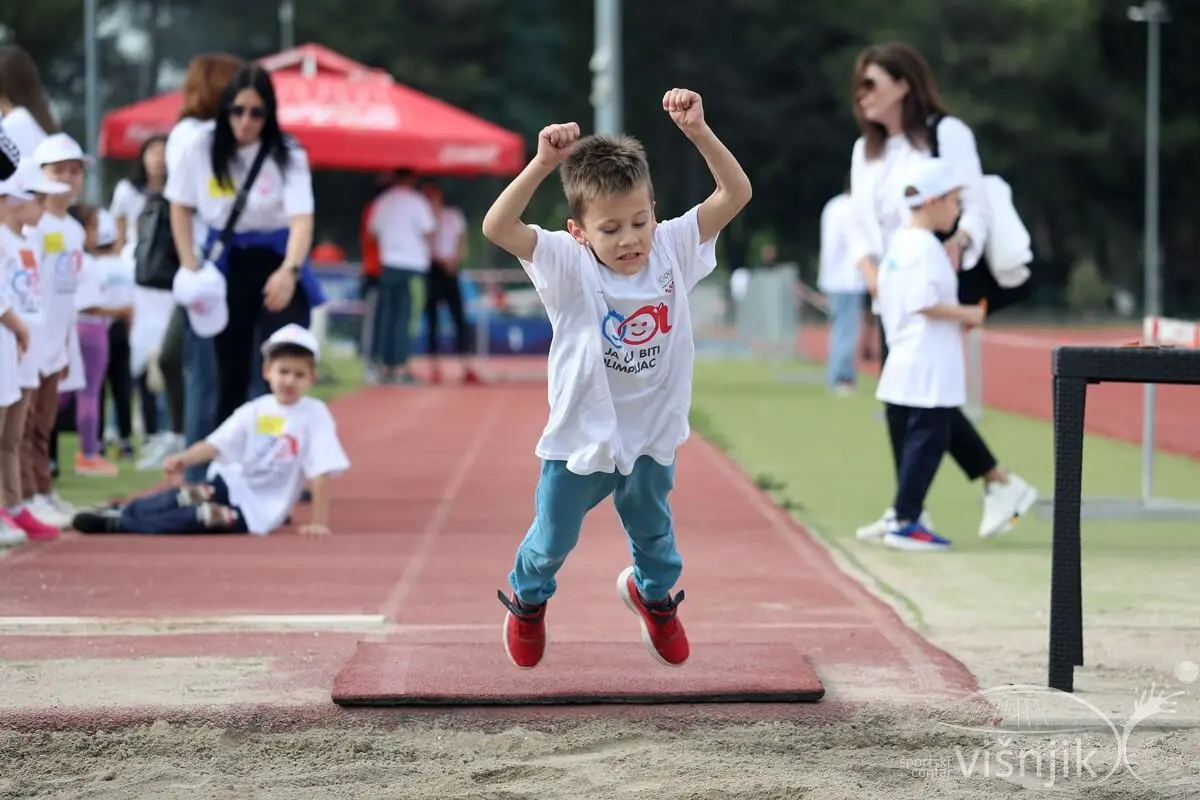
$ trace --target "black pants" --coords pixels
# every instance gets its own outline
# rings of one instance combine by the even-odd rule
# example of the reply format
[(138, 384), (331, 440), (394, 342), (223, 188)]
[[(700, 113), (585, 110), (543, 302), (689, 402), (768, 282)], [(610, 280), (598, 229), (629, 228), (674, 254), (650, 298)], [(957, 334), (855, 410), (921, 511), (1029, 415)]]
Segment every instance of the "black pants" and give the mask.
[[(218, 475), (212, 482), (201, 486), (168, 489), (145, 497), (134, 499), (120, 510), (120, 532), (155, 534), (231, 533), (247, 533), (247, 526), (239, 508), (230, 506), (228, 489), (223, 479)], [(212, 493), (208, 500), (201, 500), (196, 495), (202, 487)], [(215, 514), (212, 506), (218, 507)]]
[(265, 309), (263, 291), (269, 277), (280, 265), (280, 255), (268, 248), (229, 249), (227, 277), (227, 299), (230, 318), (225, 329), (214, 338), (215, 352), (218, 371), (219, 391), (216, 424), (220, 425), (240, 407), (246, 403), (251, 382), (256, 343), (264, 341), (277, 330), (290, 323), (306, 325), (309, 315), (308, 301), (303, 289), (298, 284), (289, 306), (277, 313)]
[[(969, 481), (976, 481), (998, 466), (998, 462), (973, 424), (959, 408), (948, 409), (950, 420), (950, 439), (947, 450)], [(894, 423), (888, 414), (888, 430), (896, 473), (899, 481), (905, 427)], [(888, 350), (883, 326), (881, 321), (878, 325), (879, 332), (881, 368), (886, 361)]]
[(114, 320), (108, 329), (109, 349), (109, 359), (105, 379), (101, 387), (100, 404), (102, 419), (107, 407), (108, 396), (110, 391), (114, 402), (118, 432), (121, 442), (129, 442), (132, 437), (132, 397), (133, 381), (131, 373), (129, 331), (127, 324), (121, 320)]
[(164, 389), (170, 420), (170, 428), (173, 433), (183, 437), (185, 413), (184, 408), (185, 398), (183, 372), (186, 313), (181, 307), (176, 305), (160, 348), (159, 359), (159, 367), (163, 377)]
[(893, 505), (898, 521), (903, 523), (917, 521), (924, 509), (925, 500), (951, 440), (953, 415), (957, 408), (918, 408), (887, 404), (886, 411), (889, 430), (900, 434), (897, 490)]
[(427, 333), (427, 351), (430, 356), (438, 353), (438, 331), (439, 307), (441, 303), (445, 302), (451, 315), (455, 329), (456, 343), (456, 353), (461, 355), (469, 352), (469, 332), (463, 308), (463, 302), (457, 273), (448, 270), (435, 260), (431, 265), (426, 281), (426, 304), (425, 309)]

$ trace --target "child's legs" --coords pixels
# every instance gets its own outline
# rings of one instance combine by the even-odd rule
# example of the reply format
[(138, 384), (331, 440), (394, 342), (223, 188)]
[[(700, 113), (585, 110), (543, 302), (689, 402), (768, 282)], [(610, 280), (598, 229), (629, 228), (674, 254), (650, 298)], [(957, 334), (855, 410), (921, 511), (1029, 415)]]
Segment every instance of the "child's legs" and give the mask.
[(84, 321), (78, 323), (79, 341), (84, 366), (85, 386), (76, 393), (76, 428), (79, 436), (81, 453), (87, 458), (95, 457), (99, 453), (101, 408), (100, 403), (101, 393), (107, 374), (109, 346), (108, 330), (106, 324)]
[(663, 466), (647, 455), (637, 459), (631, 475), (620, 478), (614, 496), (614, 504), (628, 536), (633, 560), (635, 581), (644, 599), (650, 601), (665, 600), (678, 580), (682, 570), (682, 559), (677, 550), (671, 510), (668, 499), (674, 485), (674, 466)]
[[(219, 477), (210, 484), (167, 490), (131, 501), (121, 509), (120, 527), (123, 532), (142, 533), (245, 533), (247, 529), (239, 511), (229, 506), (228, 490)], [(211, 497), (205, 501), (199, 501), (191, 490), (204, 487), (211, 489)]]
[(926, 498), (950, 441), (952, 414), (957, 409), (945, 408), (918, 408), (889, 406), (893, 408), (902, 409), (907, 419), (897, 492), (894, 503), (896, 519), (902, 523), (916, 521), (923, 511)]
[(0, 427), (0, 509), (13, 509), (22, 502), (21, 452), (29, 408), (34, 394), (33, 390), (23, 390), (20, 399), (14, 404), (3, 410), (3, 423)]
[(508, 579), (519, 600), (526, 605), (537, 605), (546, 601), (555, 593), (557, 586), (555, 576), (576, 544), (585, 515), (613, 491), (616, 484), (616, 475), (612, 473), (596, 473), (585, 476), (569, 472), (564, 461), (543, 461), (535, 502), (536, 516), (517, 552), (513, 569)]
[(52, 490), (52, 478), (50, 472), (49, 442), (57, 414), (59, 373), (48, 376), (41, 376), (38, 388), (32, 391), (21, 451), (22, 486), (22, 500), (28, 500), (39, 494), (49, 494)]

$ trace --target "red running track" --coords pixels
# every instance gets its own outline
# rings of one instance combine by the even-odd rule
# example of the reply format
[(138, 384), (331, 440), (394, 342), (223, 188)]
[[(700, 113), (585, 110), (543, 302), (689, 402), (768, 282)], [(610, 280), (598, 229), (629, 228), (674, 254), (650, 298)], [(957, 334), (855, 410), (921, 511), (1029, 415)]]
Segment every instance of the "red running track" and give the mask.
[[(1119, 329), (1006, 328), (984, 330), (984, 403), (989, 407), (1049, 421), (1053, 418), (1051, 350), (1062, 345), (1114, 346), (1138, 340), (1141, 334), (1137, 328)], [(1138, 444), (1142, 442), (1143, 388), (1140, 384), (1101, 384), (1088, 387), (1085, 427), (1088, 432)], [(1200, 459), (1200, 427), (1195, 422), (1195, 408), (1200, 396), (1200, 387), (1180, 386), (1158, 386), (1156, 402), (1156, 449), (1163, 451)], [(801, 349), (809, 357), (823, 359), (827, 351), (828, 329), (821, 327), (806, 328), (801, 337)], [(877, 364), (861, 362), (859, 367), (870, 374), (878, 371)]]
[[(364, 638), (433, 643), (485, 643), (501, 655), (500, 627), (504, 611), (494, 595), (504, 585), (516, 546), (529, 524), (537, 473), (533, 447), (546, 418), (545, 385), (511, 384), (480, 388), (371, 389), (343, 399), (333, 406), (354, 471), (334, 486), (334, 537), (307, 541), (288, 529), (266, 538), (90, 537), (71, 535), (0, 560), (0, 616), (175, 617), (257, 614), (384, 614), (391, 624), (375, 634), (323, 632), (80, 636), (0, 636), (5, 659), (34, 659), (203, 655), (268, 657), (270, 667), (255, 686), (285, 696), (324, 697), (322, 702), (199, 709), (40, 710), (22, 715), (7, 712), (3, 724), (33, 727), (113, 724), (138, 718), (195, 719), (206, 715), (223, 724), (248, 720), (268, 726), (337, 720), (363, 711), (337, 709), (328, 699), (334, 676)], [(895, 613), (837, 567), (823, 547), (749, 482), (723, 454), (696, 437), (681, 450), (675, 503), (685, 568), (681, 585), (688, 592), (682, 611), (696, 652), (704, 648), (737, 648), (740, 642), (784, 641), (797, 643), (814, 665), (827, 691), (824, 702), (805, 706), (636, 710), (628, 707), (598, 713), (692, 717), (741, 714), (748, 719), (821, 715), (865, 701), (942, 698), (975, 688), (967, 669), (904, 625)], [(610, 504), (590, 516), (579, 545), (560, 575), (560, 589), (548, 616), (554, 642), (639, 639), (636, 621), (615, 595), (615, 576), (628, 562), (627, 545)]]

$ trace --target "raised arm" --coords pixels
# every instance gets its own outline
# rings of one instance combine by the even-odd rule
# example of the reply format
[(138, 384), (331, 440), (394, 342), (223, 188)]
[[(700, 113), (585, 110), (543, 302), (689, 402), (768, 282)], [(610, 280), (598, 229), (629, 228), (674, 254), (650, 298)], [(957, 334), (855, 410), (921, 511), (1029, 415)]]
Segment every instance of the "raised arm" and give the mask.
[(539, 133), (537, 152), (533, 159), (496, 199), (484, 217), (482, 228), (485, 237), (512, 255), (523, 261), (531, 261), (537, 242), (537, 234), (520, 219), (538, 186), (569, 156), (580, 136), (579, 126), (574, 122), (547, 126)]
[(693, 91), (675, 88), (669, 91), (663, 96), (663, 107), (675, 123), (700, 152), (714, 179), (717, 188), (699, 206), (697, 214), (701, 242), (708, 242), (720, 233), (748, 203), (752, 196), (752, 187), (748, 177), (734, 156), (709, 127), (705, 119), (701, 95)]

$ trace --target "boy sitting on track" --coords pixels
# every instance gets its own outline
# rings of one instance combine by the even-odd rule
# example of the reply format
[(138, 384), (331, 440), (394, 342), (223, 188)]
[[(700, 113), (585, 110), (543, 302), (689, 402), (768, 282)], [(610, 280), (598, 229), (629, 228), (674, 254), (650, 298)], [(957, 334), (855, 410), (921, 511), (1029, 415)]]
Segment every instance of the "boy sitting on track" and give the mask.
[(307, 478), (312, 494), (312, 521), (301, 528), (301, 534), (328, 535), (329, 499), (327, 481), (349, 469), (349, 462), (337, 435), (336, 424), (325, 402), (306, 395), (314, 381), (319, 348), (313, 334), (294, 323), (278, 330), (262, 345), (263, 374), (272, 392), (244, 404), (205, 440), (163, 461), (166, 474), (177, 480), (188, 466), (212, 461), (207, 482), (170, 489), (120, 506), (81, 513), (75, 516), (72, 527), (83, 533), (161, 533), (166, 534), (233, 533), (268, 534), (284, 523), (296, 503)]
[[(683, 216), (657, 223), (649, 168), (642, 146), (631, 137), (581, 136), (577, 123), (553, 124), (540, 131), (536, 157), (496, 200), (483, 221), (483, 232), (490, 240), (520, 260), (546, 308), (554, 333), (548, 362), (550, 418), (535, 451), (542, 462), (533, 522), (518, 549), (509, 579), (513, 597), (498, 593), (505, 607), (504, 642), (509, 659), (520, 668), (537, 667), (546, 649), (545, 607), (557, 588), (555, 576), (576, 544), (586, 513), (611, 495), (630, 542), (634, 565), (619, 574), (616, 591), (640, 622), (643, 641), (659, 663), (680, 667), (689, 657), (689, 645), (676, 609), (684, 594), (670, 595), (682, 571), (668, 497), (673, 487), (675, 452), (687, 438), (694, 354), (688, 293), (716, 267), (715, 238), (751, 199), (751, 185), (740, 165), (707, 125), (698, 93), (674, 88), (663, 96), (663, 109), (701, 153), (715, 179), (716, 191)], [(566, 231), (548, 231), (520, 220), (536, 189), (558, 166), (570, 212)]]
[(908, 176), (903, 199), (913, 211), (908, 226), (895, 233), (879, 271), (878, 300), (889, 353), (878, 383), (876, 397), (885, 403), (888, 422), (904, 432), (897, 490), (894, 500), (895, 517), (882, 543), (899, 550), (944, 550), (951, 544), (921, 521), (925, 500), (950, 442), (951, 410), (965, 403), (966, 389), (963, 329), (983, 324), (984, 305), (959, 305), (955, 270), (935, 232), (951, 230), (960, 212), (959, 192), (962, 185), (950, 164), (938, 158), (918, 161)]

